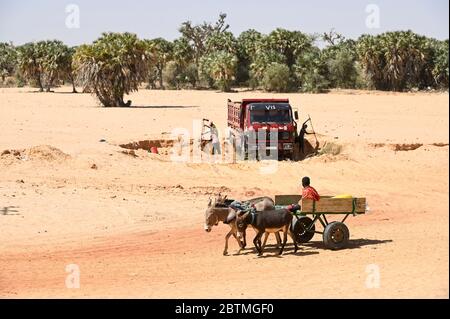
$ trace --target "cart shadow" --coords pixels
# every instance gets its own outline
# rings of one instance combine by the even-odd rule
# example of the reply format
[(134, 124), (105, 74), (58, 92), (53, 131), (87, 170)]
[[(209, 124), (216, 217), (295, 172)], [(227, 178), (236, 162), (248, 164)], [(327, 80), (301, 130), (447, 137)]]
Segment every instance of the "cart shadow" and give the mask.
[(282, 255), (280, 255), (278, 254), (278, 250), (276, 250), (276, 253), (272, 253), (268, 252), (265, 251), (263, 255), (261, 256), (257, 256), (257, 258), (265, 259), (266, 258), (282, 258), (287, 255), (302, 256), (315, 255), (319, 254), (319, 252), (313, 251), (301, 251), (301, 249), (295, 253), (294, 252), (293, 248), (291, 252), (284, 251)]
[[(367, 239), (363, 238), (361, 239), (355, 239), (349, 240), (348, 245), (343, 249), (357, 249), (362, 247), (367, 246), (379, 245), (393, 242), (393, 240), (379, 240)], [(324, 244), (323, 241), (313, 241), (306, 243), (302, 244), (302, 246), (317, 249), (327, 249)]]

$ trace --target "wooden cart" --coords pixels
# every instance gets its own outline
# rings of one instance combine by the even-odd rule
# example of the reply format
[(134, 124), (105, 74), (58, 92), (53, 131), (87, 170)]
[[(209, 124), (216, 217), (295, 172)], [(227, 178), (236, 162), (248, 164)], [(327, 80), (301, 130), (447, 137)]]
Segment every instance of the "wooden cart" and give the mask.
[[(294, 219), (291, 226), (291, 230), (295, 236), (297, 243), (304, 243), (308, 242), (317, 234), (322, 234), (325, 247), (335, 250), (345, 248), (348, 243), (350, 235), (348, 227), (345, 224), (346, 219), (351, 215), (355, 216), (366, 213), (367, 209), (367, 203), (365, 198), (333, 198), (330, 196), (321, 197), (320, 201), (314, 201), (309, 199), (303, 200), (300, 195), (277, 195), (275, 198), (275, 205), (281, 207), (297, 203), (301, 206), (301, 210), (295, 213)], [(327, 217), (331, 215), (335, 217), (344, 216), (340, 221), (329, 221)], [(323, 231), (316, 231), (316, 225), (318, 221), (323, 228)]]

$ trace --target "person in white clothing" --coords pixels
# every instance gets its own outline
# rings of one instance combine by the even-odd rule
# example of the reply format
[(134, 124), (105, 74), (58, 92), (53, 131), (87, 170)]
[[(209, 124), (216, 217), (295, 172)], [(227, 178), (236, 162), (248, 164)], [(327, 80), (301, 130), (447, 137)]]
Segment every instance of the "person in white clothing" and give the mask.
[(213, 155), (217, 153), (217, 154), (221, 154), (221, 148), (220, 144), (219, 133), (217, 128), (213, 122), (211, 122), (210, 131), (212, 141), (212, 145), (213, 149), (212, 151)]

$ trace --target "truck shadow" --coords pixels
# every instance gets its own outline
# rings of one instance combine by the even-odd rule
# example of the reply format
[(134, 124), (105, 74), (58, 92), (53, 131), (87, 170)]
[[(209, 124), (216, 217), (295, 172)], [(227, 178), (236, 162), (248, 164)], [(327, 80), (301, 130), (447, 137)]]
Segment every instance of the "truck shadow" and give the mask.
[(132, 105), (129, 107), (122, 107), (125, 108), (136, 109), (134, 108), (143, 109), (178, 109), (195, 108), (199, 108), (199, 106), (192, 106), (186, 105), (188, 106), (174, 105), (150, 105), (144, 106), (138, 105), (134, 106)]
[(101, 105), (97, 105), (95, 106), (91, 106), (91, 108), (95, 108), (116, 109), (184, 109), (195, 108), (199, 108), (199, 106), (195, 106), (185, 105), (186, 106), (178, 105), (140, 105), (122, 106), (106, 107)]
[[(291, 159), (279, 156), (278, 159), (282, 161), (286, 160), (290, 160), (294, 162), (298, 162), (318, 155), (319, 153), (320, 147), (320, 143), (318, 142), (314, 142), (315, 146), (313, 146), (311, 142), (305, 138), (303, 146), (303, 150), (296, 142), (295, 147), (293, 159)], [(256, 158), (258, 162), (263, 160), (258, 156), (260, 155), (256, 154), (254, 159), (253, 157), (252, 161)], [(266, 155), (269, 156), (269, 154)]]
[(9, 206), (5, 207), (4, 206), (1, 210), (0, 208), (0, 215), (6, 216), (21, 215), (19, 214), (18, 213), (18, 209), (17, 211), (18, 206)]

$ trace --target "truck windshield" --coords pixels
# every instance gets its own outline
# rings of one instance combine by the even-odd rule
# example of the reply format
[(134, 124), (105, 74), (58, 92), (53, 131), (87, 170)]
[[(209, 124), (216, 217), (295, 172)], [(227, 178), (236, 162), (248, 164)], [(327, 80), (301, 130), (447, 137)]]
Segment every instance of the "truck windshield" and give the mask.
[(250, 119), (251, 123), (269, 123), (286, 124), (291, 122), (291, 114), (289, 109), (278, 109), (276, 108), (271, 110), (263, 109), (256, 109), (250, 110)]

